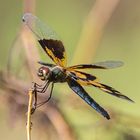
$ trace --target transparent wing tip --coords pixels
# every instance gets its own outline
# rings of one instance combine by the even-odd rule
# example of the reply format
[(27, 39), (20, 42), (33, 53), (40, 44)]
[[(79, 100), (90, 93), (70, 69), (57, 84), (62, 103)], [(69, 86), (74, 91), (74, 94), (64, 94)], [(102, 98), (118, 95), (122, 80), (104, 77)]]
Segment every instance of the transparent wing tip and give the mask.
[(123, 66), (125, 64), (121, 61), (109, 61), (107, 64), (108, 67), (110, 68), (114, 68)]
[(29, 21), (30, 21), (33, 16), (31, 13), (25, 13), (22, 18), (22, 21), (26, 23)]
[(27, 25), (30, 30), (36, 35), (38, 39), (45, 39), (43, 38), (51, 39), (60, 40), (58, 36), (55, 32), (55, 31), (52, 30), (49, 26), (45, 24), (37, 17), (31, 13), (25, 13), (22, 18), (22, 22), (23, 21), (25, 25)]
[(113, 61), (116, 62), (117, 65), (119, 66), (123, 66), (124, 64), (124, 62), (122, 61)]
[(38, 25), (36, 24), (39, 24), (39, 19), (36, 19), (38, 18), (30, 13), (25, 13), (22, 18), (22, 20), (25, 24), (25, 25), (29, 26), (28, 27), (37, 37), (39, 40), (42, 36), (42, 34), (40, 30), (40, 27), (37, 28)]
[(96, 65), (105, 67), (106, 68), (114, 68), (123, 66), (125, 64), (121, 61), (103, 61), (105, 62), (101, 62), (95, 63)]

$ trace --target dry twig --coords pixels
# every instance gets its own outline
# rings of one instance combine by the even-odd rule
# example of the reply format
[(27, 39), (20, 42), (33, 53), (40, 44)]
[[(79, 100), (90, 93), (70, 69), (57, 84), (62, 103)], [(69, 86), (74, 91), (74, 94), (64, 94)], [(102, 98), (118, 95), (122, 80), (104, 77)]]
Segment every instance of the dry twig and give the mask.
[(28, 93), (29, 97), (28, 109), (27, 116), (27, 126), (26, 124), (27, 132), (27, 140), (31, 140), (31, 124), (32, 126), (31, 121), (31, 114), (33, 99), (33, 94), (34, 90), (32, 89), (30, 89)]

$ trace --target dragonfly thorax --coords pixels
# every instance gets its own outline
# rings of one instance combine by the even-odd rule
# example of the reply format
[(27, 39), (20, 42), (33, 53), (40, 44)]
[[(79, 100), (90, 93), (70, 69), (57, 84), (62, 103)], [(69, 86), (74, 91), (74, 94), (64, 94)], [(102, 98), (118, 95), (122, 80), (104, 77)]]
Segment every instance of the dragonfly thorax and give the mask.
[(56, 66), (52, 68), (51, 71), (50, 81), (57, 83), (58, 82), (65, 82), (67, 77), (66, 72), (65, 74), (64, 69), (58, 66)]

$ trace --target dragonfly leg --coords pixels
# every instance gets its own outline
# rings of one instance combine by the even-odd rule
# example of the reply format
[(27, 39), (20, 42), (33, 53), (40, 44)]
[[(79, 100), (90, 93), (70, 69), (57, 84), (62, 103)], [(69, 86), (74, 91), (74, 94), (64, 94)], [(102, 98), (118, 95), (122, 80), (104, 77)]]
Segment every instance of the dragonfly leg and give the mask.
[(38, 108), (39, 107), (43, 105), (48, 102), (51, 98), (52, 97), (52, 93), (54, 85), (54, 83), (52, 83), (51, 88), (50, 95), (47, 100), (44, 101), (40, 103), (38, 103), (36, 107)]
[(51, 82), (47, 81), (46, 82), (45, 81), (43, 85), (39, 85), (36, 83), (34, 83), (36, 92), (40, 93), (44, 93), (47, 89), (50, 83)]
[[(34, 113), (37, 107), (37, 92), (39, 92), (39, 93), (44, 93), (46, 91), (49, 85), (49, 82), (48, 81), (43, 84), (43, 85), (39, 85), (37, 83), (33, 83), (34, 103), (33, 103), (33, 106), (31, 110), (31, 114), (33, 114)], [(41, 88), (38, 89), (38, 87), (41, 87)], [(42, 87), (41, 87), (42, 86)]]
[(42, 93), (44, 93), (47, 89), (50, 83), (51, 82), (46, 82), (42, 88), (41, 90), (37, 90), (38, 86), (38, 84), (34, 83), (34, 91), (33, 89), (34, 93), (34, 101), (33, 106), (31, 112), (32, 115), (35, 111), (36, 109), (37, 108), (48, 102), (51, 98), (54, 85), (54, 83), (52, 83), (50, 94), (49, 98), (46, 100), (42, 102), (37, 104), (37, 92)]

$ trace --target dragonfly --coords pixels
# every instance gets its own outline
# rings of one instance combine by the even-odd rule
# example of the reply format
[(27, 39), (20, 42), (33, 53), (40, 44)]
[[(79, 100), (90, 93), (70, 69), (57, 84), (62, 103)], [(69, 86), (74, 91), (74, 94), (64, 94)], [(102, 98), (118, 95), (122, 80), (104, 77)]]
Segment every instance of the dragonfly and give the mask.
[(40, 61), (38, 62), (41, 66), (38, 70), (37, 75), (43, 82), (42, 86), (36, 83), (35, 85), (35, 89), (37, 93), (45, 93), (50, 85), (51, 87), (50, 93), (48, 98), (44, 102), (40, 103), (37, 104), (37, 96), (36, 94), (34, 108), (35, 108), (42, 105), (46, 103), (51, 99), (53, 88), (55, 83), (67, 83), (68, 85), (72, 90), (72, 91), (78, 95), (89, 105), (108, 120), (110, 119), (110, 116), (107, 111), (96, 102), (87, 92), (83, 87), (84, 86), (93, 86), (103, 91), (104, 92), (119, 98), (121, 98), (131, 102), (135, 102), (133, 100), (126, 96), (121, 93), (115, 89), (107, 85), (100, 82), (97, 77), (91, 74), (87, 73), (81, 70), (92, 69), (99, 69), (103, 70), (106, 69), (110, 69), (119, 67), (123, 65), (123, 61), (105, 61), (92, 64), (82, 64), (71, 66), (66, 66), (67, 61), (65, 48), (60, 38), (53, 29), (46, 24), (45, 24), (37, 17), (30, 13), (25, 13), (22, 19), (24, 23), (35, 35), (40, 45), (45, 52), (52, 60), (55, 64), (52, 64)]

